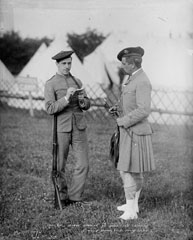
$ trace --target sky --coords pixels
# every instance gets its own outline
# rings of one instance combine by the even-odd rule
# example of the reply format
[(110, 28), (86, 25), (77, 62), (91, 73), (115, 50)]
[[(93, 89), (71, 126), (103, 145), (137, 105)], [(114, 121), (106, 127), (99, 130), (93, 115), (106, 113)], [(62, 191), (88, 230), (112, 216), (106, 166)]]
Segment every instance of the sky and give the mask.
[[(161, 36), (167, 35), (171, 32), (175, 35), (185, 35), (191, 31), (192, 23), (192, 10), (193, 0), (105, 0), (34, 0), (0, 0), (1, 13), (8, 16), (6, 20), (12, 25), (15, 31), (19, 32), (22, 37), (42, 37), (46, 36), (52, 38), (59, 34), (74, 33), (84, 33), (88, 28), (97, 30), (105, 34), (117, 31), (127, 31), (133, 34), (147, 34)], [(4, 16), (4, 20), (1, 19), (1, 28), (6, 26)]]

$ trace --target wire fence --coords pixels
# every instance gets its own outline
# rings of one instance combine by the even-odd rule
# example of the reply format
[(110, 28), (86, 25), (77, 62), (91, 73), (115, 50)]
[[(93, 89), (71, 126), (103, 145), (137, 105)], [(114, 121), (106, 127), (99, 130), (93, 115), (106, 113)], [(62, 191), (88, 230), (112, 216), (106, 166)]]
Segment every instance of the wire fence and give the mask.
[[(181, 91), (161, 89), (153, 89), (152, 92), (151, 113), (149, 117), (149, 121), (156, 124), (160, 125), (171, 126), (180, 126), (181, 125), (186, 127), (191, 128), (193, 124), (193, 91)], [(21, 82), (16, 81), (14, 82), (10, 82), (5, 80), (0, 82), (0, 101), (3, 106), (6, 106), (23, 109), (29, 109), (30, 114), (33, 116), (34, 114), (34, 110), (44, 111), (45, 107), (44, 98), (44, 83), (38, 83), (35, 88), (35, 89), (30, 86), (26, 87), (21, 87)], [(114, 85), (110, 88), (104, 89), (99, 83), (94, 85), (89, 85), (85, 86), (87, 94), (91, 101), (91, 108), (86, 113), (87, 118), (94, 121), (98, 121), (102, 122), (110, 119), (107, 109), (105, 107), (105, 98), (109, 104), (113, 105), (117, 103), (120, 97), (120, 86)]]

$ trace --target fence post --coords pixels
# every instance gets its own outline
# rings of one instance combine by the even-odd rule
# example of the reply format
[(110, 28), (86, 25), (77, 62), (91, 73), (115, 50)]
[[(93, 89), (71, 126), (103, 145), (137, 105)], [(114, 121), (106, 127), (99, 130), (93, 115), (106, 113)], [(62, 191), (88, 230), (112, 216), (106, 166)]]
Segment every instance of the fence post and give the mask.
[(33, 104), (32, 99), (32, 95), (30, 90), (29, 92), (29, 96), (30, 110), (30, 116), (33, 117), (34, 117)]

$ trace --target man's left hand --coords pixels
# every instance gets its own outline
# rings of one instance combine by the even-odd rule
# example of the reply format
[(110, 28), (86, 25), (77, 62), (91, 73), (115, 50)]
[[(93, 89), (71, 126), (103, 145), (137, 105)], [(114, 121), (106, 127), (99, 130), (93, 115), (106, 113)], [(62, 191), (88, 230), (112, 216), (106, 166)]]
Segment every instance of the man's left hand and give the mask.
[(123, 126), (121, 118), (117, 118), (116, 121), (118, 126)]

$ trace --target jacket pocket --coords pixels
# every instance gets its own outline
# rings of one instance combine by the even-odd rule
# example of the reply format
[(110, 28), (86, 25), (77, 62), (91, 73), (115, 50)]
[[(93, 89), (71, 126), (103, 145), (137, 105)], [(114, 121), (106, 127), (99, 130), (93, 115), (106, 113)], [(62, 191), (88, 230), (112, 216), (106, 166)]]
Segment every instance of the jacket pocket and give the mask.
[(79, 130), (83, 130), (86, 129), (87, 125), (86, 124), (86, 119), (84, 114), (82, 113), (74, 113), (75, 121), (75, 123), (76, 125)]

